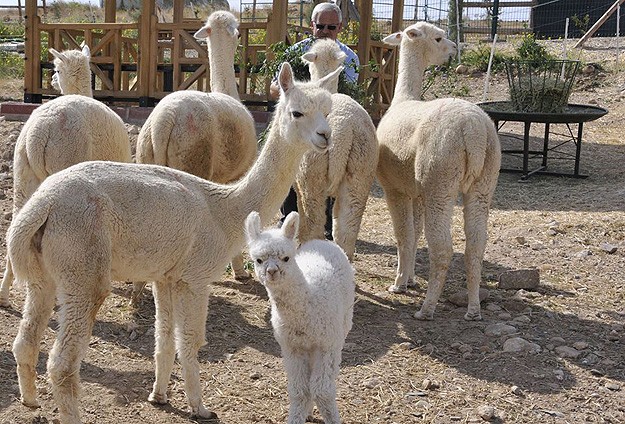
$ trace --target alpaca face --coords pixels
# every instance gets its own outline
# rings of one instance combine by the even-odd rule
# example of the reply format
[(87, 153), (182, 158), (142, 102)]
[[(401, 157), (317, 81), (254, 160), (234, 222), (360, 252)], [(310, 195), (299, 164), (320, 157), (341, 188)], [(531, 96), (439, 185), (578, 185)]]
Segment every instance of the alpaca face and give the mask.
[(307, 63), (310, 71), (312, 81), (316, 81), (332, 72), (341, 66), (345, 59), (346, 55), (339, 47), (334, 40), (328, 39), (321, 39), (314, 42), (309, 51), (302, 55), (302, 60)]
[(54, 62), (54, 72), (52, 79), (52, 84), (53, 88), (59, 91), (63, 94), (68, 94), (68, 86), (78, 80), (80, 80), (82, 75), (90, 72), (89, 66), (90, 56), (89, 48), (85, 46), (81, 51), (77, 50), (68, 50), (60, 53), (52, 48), (50, 51), (55, 57)]
[(454, 42), (446, 38), (445, 32), (441, 29), (431, 24), (424, 22), (419, 22), (405, 29), (404, 32), (405, 36), (401, 47), (410, 46), (409, 48), (419, 47), (423, 52), (426, 63), (433, 65), (440, 65), (445, 63), (449, 60), (454, 57), (457, 52), (457, 47)]

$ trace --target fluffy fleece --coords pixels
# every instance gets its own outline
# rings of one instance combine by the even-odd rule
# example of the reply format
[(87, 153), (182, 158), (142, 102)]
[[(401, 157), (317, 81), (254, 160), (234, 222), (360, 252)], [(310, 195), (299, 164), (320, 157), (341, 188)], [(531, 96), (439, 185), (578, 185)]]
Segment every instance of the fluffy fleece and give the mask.
[(228, 261), (244, 244), (244, 222), (250, 211), (259, 211), (264, 220), (272, 219), (294, 180), (301, 158), (308, 149), (326, 150), (331, 132), (326, 119), (331, 107), (330, 94), (322, 87), (339, 73), (317, 83), (295, 84), (290, 65), (284, 63), (278, 78), (282, 93), (265, 146), (258, 160), (247, 175), (234, 185), (220, 185), (172, 168), (154, 165), (94, 161), (76, 165), (47, 178), (14, 218), (7, 233), (7, 252), (13, 264), (17, 280), (28, 286), (22, 320), (13, 346), (22, 401), (25, 405), (36, 406), (36, 367), (41, 340), (57, 298), (59, 304), (57, 337), (48, 359), (48, 373), (62, 424), (80, 423), (79, 368), (86, 351), (97, 312), (111, 289), (111, 280), (153, 281), (156, 310), (155, 382), (149, 400), (156, 403), (167, 403), (167, 389), (177, 352), (191, 414), (203, 417), (214, 417), (203, 405), (197, 352), (204, 343), (210, 283), (220, 278)]
[[(256, 131), (252, 115), (239, 100), (234, 71), (234, 58), (238, 43), (238, 21), (229, 11), (216, 11), (209, 16), (205, 25), (194, 34), (197, 39), (206, 39), (208, 50), (211, 93), (192, 91), (179, 91), (169, 94), (157, 104), (140, 131), (137, 142), (137, 162), (162, 165), (182, 170), (208, 180), (220, 183), (228, 183), (239, 179), (248, 171), (257, 155)], [(236, 279), (244, 279), (250, 276), (244, 269), (242, 255), (235, 255), (232, 265)]]
[[(378, 144), (375, 127), (368, 113), (355, 100), (343, 94), (337, 93), (338, 83), (332, 87), (332, 111), (328, 119), (332, 130), (332, 141), (328, 153), (322, 155), (311, 151), (305, 156), (296, 179), (296, 190), (298, 194), (298, 210), (301, 214), (300, 237), (302, 241), (324, 238), (325, 208), (327, 197), (334, 197), (333, 218), (333, 238), (345, 251), (350, 260), (353, 260), (356, 242), (370, 189), (375, 177), (378, 155)], [(323, 77), (334, 71), (342, 65), (345, 57), (339, 46), (332, 40), (320, 40), (315, 42), (301, 58), (308, 63), (312, 81)]]
[(276, 339), (280, 345), (288, 380), (288, 391), (290, 404), (288, 424), (304, 424), (316, 404), (326, 424), (339, 424), (340, 420), (336, 397), (336, 386), (345, 338), (351, 329), (355, 296), (354, 270), (343, 250), (333, 242), (322, 240), (307, 241), (298, 248), (295, 239), (300, 218), (296, 212), (289, 213), (281, 228), (262, 231), (260, 217), (257, 212), (251, 212), (246, 221), (246, 234), (249, 252), (255, 264), (256, 275), (266, 288), (271, 305), (271, 321)]
[(453, 210), (458, 194), (462, 194), (465, 236), (466, 240), (465, 259), (469, 302), (465, 320), (481, 320), (479, 293), (482, 264), (487, 238), (487, 223), (490, 204), (497, 182), (501, 158), (500, 144), (493, 122), (478, 106), (460, 99), (439, 99), (427, 102), (420, 101), (423, 74), (427, 65), (443, 63), (456, 53), (456, 45), (445, 38), (445, 32), (430, 23), (419, 22), (384, 39), (386, 43), (400, 46), (398, 78), (395, 94), (390, 107), (379, 124), (377, 132), (380, 145), (380, 156), (377, 175), (384, 192), (392, 220), (399, 256), (395, 283), (388, 290), (399, 293), (415, 283), (415, 250), (423, 227), (428, 245), (430, 266), (427, 294), (420, 311), (414, 315), (419, 319), (432, 319), (436, 304), (441, 294), (453, 252), (450, 228)]
[[(81, 50), (58, 51), (50, 49), (55, 58), (54, 62), (55, 66), (54, 84), (59, 87), (63, 95), (44, 104), (34, 111), (25, 124), (18, 138), (14, 152), (13, 175), (13, 216), (15, 216), (32, 194), (47, 177), (76, 163), (91, 160), (106, 160), (124, 162), (132, 162), (130, 142), (126, 128), (121, 118), (104, 104), (92, 98), (91, 82), (91, 74), (89, 70), (90, 52), (88, 47), (84, 46)], [(9, 293), (14, 278), (10, 260), (8, 258), (0, 290), (0, 306), (10, 306)]]

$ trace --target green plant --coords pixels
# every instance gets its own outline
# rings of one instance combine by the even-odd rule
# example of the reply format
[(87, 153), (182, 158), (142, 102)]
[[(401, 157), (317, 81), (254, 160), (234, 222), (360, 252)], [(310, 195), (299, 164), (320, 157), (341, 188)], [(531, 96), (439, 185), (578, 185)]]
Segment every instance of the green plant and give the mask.
[(520, 45), (517, 47), (516, 52), (517, 57), (521, 60), (530, 61), (538, 63), (542, 63), (546, 61), (555, 60), (554, 56), (549, 53), (544, 45), (540, 44), (535, 38), (534, 34), (529, 33), (522, 36)]
[[(483, 72), (487, 72), (491, 49), (489, 45), (481, 43), (475, 48), (463, 50), (461, 60), (462, 63), (468, 66)], [(495, 51), (491, 68), (492, 72), (504, 71), (505, 62), (511, 57), (501, 52)]]
[(24, 59), (18, 54), (4, 51), (0, 51), (0, 77), (7, 78), (12, 78), (19, 79), (24, 78)]
[(576, 15), (571, 16), (571, 20), (574, 25), (577, 29), (579, 29), (582, 34), (582, 35), (586, 33), (589, 28), (590, 24), (590, 16), (587, 14), (580, 18)]

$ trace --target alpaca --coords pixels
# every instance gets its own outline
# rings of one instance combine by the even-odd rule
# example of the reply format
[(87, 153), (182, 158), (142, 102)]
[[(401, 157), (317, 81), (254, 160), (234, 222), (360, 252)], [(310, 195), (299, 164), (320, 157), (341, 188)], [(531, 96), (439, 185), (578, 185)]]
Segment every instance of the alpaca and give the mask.
[[(234, 58), (238, 43), (238, 21), (229, 11), (216, 11), (209, 16), (205, 25), (194, 34), (195, 38), (207, 40), (209, 59), (211, 93), (192, 91), (180, 91), (169, 94), (158, 103), (142, 127), (137, 140), (137, 162), (168, 166), (188, 172), (205, 179), (220, 183), (228, 183), (240, 179), (251, 166), (257, 154), (257, 143), (255, 125), (252, 115), (239, 100), (234, 71)], [(249, 274), (244, 268), (243, 257), (238, 253), (231, 262), (235, 279), (242, 280), (249, 278)]]
[(497, 182), (501, 158), (499, 139), (492, 121), (478, 106), (460, 99), (439, 99), (425, 102), (420, 100), (423, 74), (429, 64), (442, 64), (455, 54), (456, 45), (445, 37), (444, 31), (429, 23), (420, 22), (385, 38), (384, 43), (399, 46), (399, 64), (396, 90), (390, 107), (379, 123), (377, 132), (380, 148), (377, 177), (385, 193), (386, 201), (391, 215), (398, 252), (397, 276), (389, 291), (402, 292), (415, 283), (415, 258), (417, 242), (424, 227), (428, 245), (430, 265), (427, 293), (423, 305), (414, 317), (424, 320), (432, 320), (435, 308), (442, 291), (453, 252), (450, 228), (453, 210), (458, 194), (462, 192), (465, 239), (465, 261), (469, 302), (465, 320), (481, 320), (479, 293), (482, 263), (487, 237), (487, 223), (490, 204)]
[[(77, 163), (89, 160), (107, 160), (125, 162), (132, 162), (130, 142), (127, 131), (121, 118), (104, 104), (92, 98), (91, 81), (91, 74), (89, 69), (90, 51), (88, 46), (83, 46), (82, 50), (71, 50), (60, 52), (50, 49), (54, 56), (55, 72), (52, 83), (61, 91), (62, 96), (45, 103), (34, 111), (25, 124), (17, 140), (14, 154), (13, 217), (17, 213), (40, 184), (50, 175)], [(9, 293), (14, 278), (10, 259), (7, 259), (6, 266), (0, 289), (0, 306), (10, 307)]]
[[(338, 83), (331, 88), (333, 105), (328, 119), (333, 136), (333, 142), (327, 154), (319, 154), (311, 151), (305, 155), (296, 178), (296, 189), (298, 196), (298, 211), (302, 214), (299, 233), (301, 241), (324, 238), (325, 211), (326, 197), (335, 197), (333, 209), (333, 238), (345, 251), (351, 262), (354, 256), (357, 237), (370, 189), (374, 180), (378, 158), (378, 145), (375, 126), (366, 110), (350, 97), (337, 92)], [(345, 54), (333, 40), (317, 40), (301, 58), (309, 65), (312, 82), (334, 71), (344, 63)]]
[(14, 218), (7, 233), (7, 253), (12, 262), (17, 280), (28, 286), (22, 321), (13, 345), (22, 403), (28, 406), (37, 406), (35, 382), (39, 343), (55, 304), (55, 293), (59, 304), (57, 338), (47, 360), (53, 395), (59, 409), (61, 423), (79, 423), (79, 368), (87, 347), (97, 312), (111, 289), (110, 280), (153, 281), (156, 312), (155, 381), (148, 401), (159, 404), (167, 403), (167, 390), (176, 354), (181, 364), (187, 398), (192, 414), (201, 417), (214, 417), (202, 404), (197, 352), (204, 343), (210, 283), (219, 279), (228, 261), (244, 244), (244, 222), (250, 212), (257, 209), (264, 220), (272, 219), (293, 181), (303, 154), (310, 148), (325, 150), (329, 146), (330, 130), (326, 118), (331, 108), (331, 96), (324, 87), (338, 76), (337, 72), (316, 83), (294, 83), (291, 66), (284, 63), (279, 74), (281, 93), (266, 144), (255, 164), (241, 180), (231, 185), (217, 184), (173, 168), (156, 165), (92, 161), (75, 165), (48, 177)]
[(295, 240), (299, 222), (298, 212), (291, 212), (285, 219), (281, 228), (262, 231), (260, 217), (257, 212), (251, 212), (246, 221), (246, 236), (250, 255), (254, 261), (257, 277), (266, 288), (271, 305), (271, 321), (275, 337), (280, 345), (288, 379), (288, 391), (290, 404), (288, 424), (304, 424), (316, 404), (326, 424), (339, 424), (340, 420), (336, 397), (336, 381), (338, 377), (342, 351), (346, 337), (351, 329), (355, 296), (354, 270), (343, 250), (333, 242), (322, 240), (311, 240), (301, 245), (298, 250)]

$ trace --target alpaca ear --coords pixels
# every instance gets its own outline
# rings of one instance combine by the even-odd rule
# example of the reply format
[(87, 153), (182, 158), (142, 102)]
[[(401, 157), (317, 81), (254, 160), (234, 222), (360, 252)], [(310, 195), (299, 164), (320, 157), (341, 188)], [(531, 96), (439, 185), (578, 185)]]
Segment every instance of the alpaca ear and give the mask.
[(65, 55), (64, 54), (59, 52), (53, 48), (50, 48), (49, 51), (55, 57), (62, 61), (64, 61), (67, 59)]
[(82, 47), (82, 53), (85, 57), (89, 58), (91, 57), (90, 48), (85, 43)]
[(194, 38), (199, 39), (207, 39), (211, 32), (211, 30), (210, 26), (206, 25), (201, 28), (194, 34)]
[(337, 61), (344, 62), (344, 60), (347, 58), (347, 54), (342, 51), (336, 53), (335, 58)]
[(426, 37), (424, 32), (420, 30), (415, 28), (412, 28), (406, 31), (406, 35), (412, 40), (413, 40)]
[(336, 87), (337, 81), (341, 72), (342, 72), (345, 66), (339, 66), (336, 70), (317, 81), (319, 87), (323, 88), (327, 90), (331, 90)]
[(314, 62), (317, 58), (317, 54), (312, 52), (305, 52), (301, 57), (302, 60), (307, 63), (314, 63)]
[(390, 45), (399, 45), (401, 42), (402, 37), (403, 33), (401, 32), (396, 32), (394, 33), (389, 35), (383, 39), (383, 43)]
[(299, 214), (296, 212), (290, 212), (285, 219), (283, 223), (281, 228), (284, 236), (292, 240), (296, 237), (299, 227)]
[(295, 86), (295, 81), (294, 81), (292, 68), (288, 62), (283, 62), (279, 73), (278, 78), (279, 85), (283, 93), (286, 93)]
[(233, 24), (235, 25), (228, 25), (227, 28), (226, 28), (229, 35), (234, 38), (239, 36), (238, 28), (238, 24)]
[(257, 239), (262, 231), (260, 216), (258, 212), (252, 210), (246, 219), (245, 223), (245, 227), (246, 239), (248, 243), (250, 243)]

